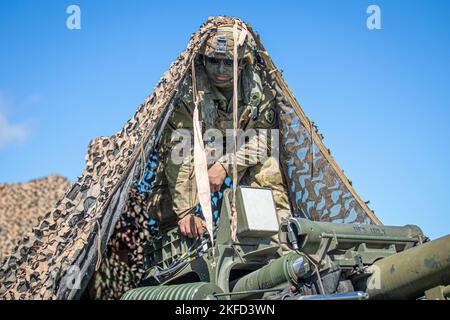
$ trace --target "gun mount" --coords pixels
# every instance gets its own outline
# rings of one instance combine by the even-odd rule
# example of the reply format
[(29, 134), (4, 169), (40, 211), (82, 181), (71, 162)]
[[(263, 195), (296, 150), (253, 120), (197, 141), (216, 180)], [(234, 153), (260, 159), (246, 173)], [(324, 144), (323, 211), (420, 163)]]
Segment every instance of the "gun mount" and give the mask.
[[(236, 189), (238, 222), (237, 241), (232, 241), (230, 229), (231, 205), (230, 190), (225, 191), (220, 220), (214, 232), (216, 242), (213, 248), (206, 238), (192, 240), (179, 235), (178, 229), (173, 229), (157, 238), (147, 247), (144, 253), (147, 258), (148, 271), (139, 288), (131, 290), (124, 294), (122, 299), (244, 299), (311, 300), (325, 299), (344, 300), (379, 299), (417, 299), (422, 297), (432, 299), (446, 299), (449, 293), (448, 286), (450, 282), (450, 235), (430, 242), (423, 234), (419, 227), (412, 225), (401, 227), (319, 222), (298, 218), (293, 218), (278, 224), (271, 190), (246, 187)], [(278, 234), (280, 244), (274, 242), (273, 237)]]

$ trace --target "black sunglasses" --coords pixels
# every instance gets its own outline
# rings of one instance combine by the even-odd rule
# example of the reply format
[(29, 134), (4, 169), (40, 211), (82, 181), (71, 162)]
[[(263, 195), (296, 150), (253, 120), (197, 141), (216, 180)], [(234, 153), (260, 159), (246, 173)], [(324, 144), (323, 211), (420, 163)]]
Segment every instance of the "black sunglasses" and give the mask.
[[(223, 61), (225, 66), (229, 67), (233, 66), (233, 60), (231, 59), (219, 59), (212, 57), (207, 57), (207, 61), (212, 64), (219, 65), (221, 61)], [(242, 62), (242, 59), (241, 58), (238, 62), (239, 66)]]

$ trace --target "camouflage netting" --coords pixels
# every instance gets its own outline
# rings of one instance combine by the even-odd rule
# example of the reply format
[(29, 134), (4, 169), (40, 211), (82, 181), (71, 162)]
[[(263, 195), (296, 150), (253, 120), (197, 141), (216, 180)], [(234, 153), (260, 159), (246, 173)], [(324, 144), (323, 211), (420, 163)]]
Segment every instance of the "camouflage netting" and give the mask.
[(32, 229), (44, 215), (54, 207), (56, 202), (62, 197), (70, 186), (70, 182), (64, 177), (57, 175), (51, 175), (44, 178), (33, 180), (27, 183), (7, 184), (0, 184), (0, 260), (2, 260), (6, 254), (9, 254), (28, 231)]
[[(224, 22), (233, 23), (239, 19), (217, 17), (208, 20), (192, 35), (187, 48), (174, 62), (160, 80), (154, 90), (120, 132), (109, 138), (104, 137), (96, 139), (89, 145), (85, 168), (78, 180), (32, 233), (28, 234), (12, 254), (4, 260), (0, 270), (0, 296), (7, 299), (79, 299), (85, 288), (91, 298), (104, 299), (116, 299), (139, 282), (144, 271), (143, 251), (145, 243), (152, 238), (149, 222), (150, 215), (164, 198), (164, 192), (155, 188), (149, 192), (142, 192), (140, 183), (147, 181), (150, 188), (163, 169), (159, 162), (149, 166), (149, 160), (156, 149), (159, 136), (178, 96), (180, 86), (188, 85), (191, 63), (210, 32)], [(284, 169), (289, 186), (291, 201), (295, 214), (318, 220), (363, 223), (380, 223), (374, 215), (360, 199), (323, 144), (321, 138), (301, 109), (251, 27), (246, 25), (257, 41), (256, 53), (259, 66), (268, 75), (269, 83), (277, 92), (277, 101), (282, 124), (281, 141)], [(78, 289), (73, 270), (73, 265), (80, 270), (81, 277)], [(145, 176), (150, 168), (153, 173), (152, 177)]]

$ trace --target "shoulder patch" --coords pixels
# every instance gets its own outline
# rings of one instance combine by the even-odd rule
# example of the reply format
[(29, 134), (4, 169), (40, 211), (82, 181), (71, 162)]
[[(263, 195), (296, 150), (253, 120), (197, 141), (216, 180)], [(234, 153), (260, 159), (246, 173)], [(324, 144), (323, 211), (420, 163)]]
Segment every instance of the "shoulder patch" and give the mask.
[(275, 118), (275, 110), (271, 107), (265, 111), (264, 116), (265, 120), (271, 125), (274, 124)]

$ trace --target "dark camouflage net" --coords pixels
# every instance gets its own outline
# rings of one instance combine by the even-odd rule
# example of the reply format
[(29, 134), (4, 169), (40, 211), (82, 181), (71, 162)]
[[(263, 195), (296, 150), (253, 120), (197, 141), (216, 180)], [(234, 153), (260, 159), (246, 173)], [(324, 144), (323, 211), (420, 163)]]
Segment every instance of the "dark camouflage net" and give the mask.
[[(157, 189), (150, 198), (140, 191), (134, 182), (142, 180), (146, 159), (155, 149), (160, 134), (177, 98), (177, 90), (185, 79), (192, 61), (209, 33), (224, 22), (233, 23), (239, 19), (221, 17), (209, 18), (191, 38), (187, 48), (170, 67), (160, 80), (152, 93), (120, 132), (109, 138), (98, 138), (89, 145), (85, 168), (78, 180), (56, 206), (32, 232), (24, 238), (12, 254), (4, 260), (0, 269), (0, 296), (6, 299), (71, 299), (85, 297), (100, 299), (116, 299), (139, 283), (145, 270), (143, 255), (144, 246), (152, 237), (148, 223), (153, 209), (157, 207), (163, 196)], [(295, 213), (316, 220), (367, 223), (380, 223), (359, 198), (335, 162), (325, 150), (319, 135), (313, 132), (313, 139), (316, 149), (313, 160), (310, 146), (312, 127), (311, 123), (304, 114), (251, 27), (247, 25), (257, 41), (261, 67), (266, 69), (272, 86), (277, 89), (277, 100), (283, 126), (281, 135), (282, 155), (287, 165), (284, 169), (289, 185), (291, 200)], [(158, 166), (155, 170), (161, 173), (162, 167)]]

